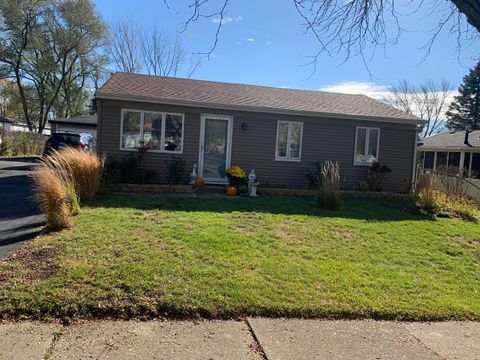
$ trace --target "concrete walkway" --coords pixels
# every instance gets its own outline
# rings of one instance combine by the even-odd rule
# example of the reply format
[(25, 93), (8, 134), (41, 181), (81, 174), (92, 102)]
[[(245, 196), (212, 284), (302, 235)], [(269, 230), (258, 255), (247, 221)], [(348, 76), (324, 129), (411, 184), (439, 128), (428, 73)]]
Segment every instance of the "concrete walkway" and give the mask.
[(132, 321), (114, 321), (82, 322), (67, 326), (30, 322), (0, 324), (0, 359), (200, 359), (329, 359), (413, 359), (449, 359), (480, 360), (480, 322), (410, 323), (363, 321), (282, 320), (277, 319), (250, 318), (245, 321), (150, 321), (146, 322)]

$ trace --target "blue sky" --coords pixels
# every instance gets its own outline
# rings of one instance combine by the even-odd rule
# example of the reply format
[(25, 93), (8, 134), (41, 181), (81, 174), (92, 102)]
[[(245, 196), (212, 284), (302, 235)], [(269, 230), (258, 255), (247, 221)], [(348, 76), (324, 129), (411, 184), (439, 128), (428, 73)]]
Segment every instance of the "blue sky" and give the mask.
[[(436, 27), (437, 15), (417, 14), (404, 18), (402, 25), (412, 31), (402, 33), (398, 46), (390, 46), (386, 53), (379, 50), (369, 63), (373, 78), (359, 58), (352, 58), (345, 63), (342, 55), (324, 55), (319, 58), (318, 70), (313, 76), (307, 79), (311, 72), (311, 67), (300, 66), (308, 61), (307, 56), (316, 52), (316, 44), (312, 37), (304, 34), (300, 19), (291, 0), (232, 0), (227, 15), (232, 20), (223, 26), (218, 45), (211, 59), (203, 61), (193, 78), (221, 81), (318, 90), (323, 89), (352, 92), (379, 93), (384, 91), (386, 86), (396, 83), (401, 78), (417, 84), (427, 79), (439, 80), (444, 77), (457, 87), (474, 62), (473, 58), (478, 48), (478, 43), (461, 53), (458, 60), (455, 37), (446, 33), (440, 34), (429, 57), (422, 63), (421, 59), (426, 52), (420, 48), (430, 38), (426, 30)], [(173, 36), (180, 36), (184, 48), (190, 53), (208, 51), (213, 43), (216, 26), (213, 19), (204, 19), (190, 26), (185, 33), (179, 35), (178, 31), (188, 15), (186, 6), (187, 0), (170, 1), (179, 14), (172, 14), (166, 7), (163, 0), (138, 0), (132, 1), (96, 0), (97, 9), (109, 23), (121, 20), (133, 21), (146, 28), (156, 26)]]

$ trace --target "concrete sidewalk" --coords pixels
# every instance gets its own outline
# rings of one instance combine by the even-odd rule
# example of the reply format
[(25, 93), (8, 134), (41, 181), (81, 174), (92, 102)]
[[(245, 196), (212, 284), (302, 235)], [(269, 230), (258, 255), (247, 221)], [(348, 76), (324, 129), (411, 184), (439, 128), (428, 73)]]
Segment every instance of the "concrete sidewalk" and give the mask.
[(82, 322), (67, 326), (30, 322), (0, 324), (0, 359), (178, 359), (347, 359), (471, 359), (480, 360), (480, 323), (471, 322), (409, 323), (374, 321), (336, 321), (250, 318), (245, 321), (150, 321), (146, 322), (132, 321), (112, 321)]

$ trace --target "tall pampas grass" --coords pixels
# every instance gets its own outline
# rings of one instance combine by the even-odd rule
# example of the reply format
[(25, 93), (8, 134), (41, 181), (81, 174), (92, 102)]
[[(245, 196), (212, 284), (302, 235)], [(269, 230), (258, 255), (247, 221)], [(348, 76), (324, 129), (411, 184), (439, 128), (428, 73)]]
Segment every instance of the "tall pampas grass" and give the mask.
[(103, 167), (103, 160), (98, 158), (95, 154), (78, 149), (69, 147), (58, 152), (54, 152), (51, 156), (47, 157), (45, 163), (50, 167), (61, 173), (65, 173), (67, 177), (69, 177), (81, 202), (87, 202), (93, 199), (99, 189)]

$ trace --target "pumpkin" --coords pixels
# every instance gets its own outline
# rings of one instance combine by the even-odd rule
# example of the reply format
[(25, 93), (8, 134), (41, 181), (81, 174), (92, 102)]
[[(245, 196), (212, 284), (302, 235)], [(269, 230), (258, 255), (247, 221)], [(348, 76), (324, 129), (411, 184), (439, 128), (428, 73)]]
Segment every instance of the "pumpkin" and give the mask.
[(237, 191), (236, 187), (232, 186), (229, 186), (227, 189), (227, 195), (230, 196), (235, 196), (237, 195)]
[(195, 186), (198, 187), (203, 187), (205, 184), (205, 182), (203, 178), (199, 177), (198, 176), (195, 180)]

